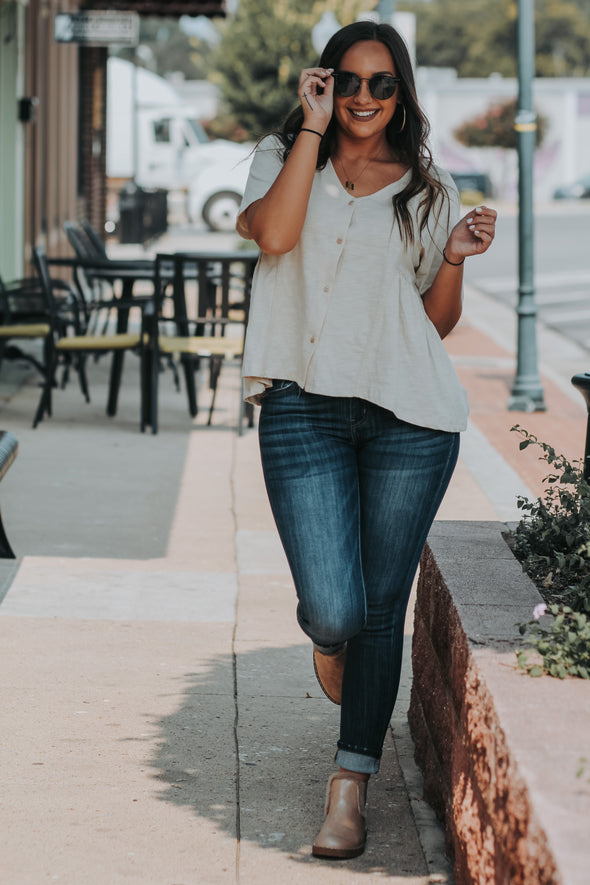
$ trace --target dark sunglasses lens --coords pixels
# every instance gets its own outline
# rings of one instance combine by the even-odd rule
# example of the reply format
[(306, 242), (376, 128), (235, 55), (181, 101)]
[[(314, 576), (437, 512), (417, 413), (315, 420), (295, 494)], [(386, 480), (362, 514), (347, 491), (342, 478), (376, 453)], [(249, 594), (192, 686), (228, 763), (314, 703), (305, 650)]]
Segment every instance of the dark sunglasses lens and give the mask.
[(337, 72), (333, 75), (334, 79), (335, 90), (337, 94), (343, 97), (349, 97), (355, 94), (360, 87), (360, 80), (358, 76), (352, 73), (344, 72)]
[(370, 79), (369, 85), (371, 93), (377, 100), (387, 100), (393, 96), (397, 87), (397, 82), (395, 78), (384, 75), (378, 75)]
[[(397, 79), (391, 76), (382, 74), (373, 76), (369, 81), (369, 88), (372, 95), (378, 100), (387, 100), (393, 96), (397, 87)], [(358, 75), (352, 72), (334, 72), (335, 93), (343, 97), (350, 97), (354, 95), (359, 91), (361, 84), (361, 80)]]

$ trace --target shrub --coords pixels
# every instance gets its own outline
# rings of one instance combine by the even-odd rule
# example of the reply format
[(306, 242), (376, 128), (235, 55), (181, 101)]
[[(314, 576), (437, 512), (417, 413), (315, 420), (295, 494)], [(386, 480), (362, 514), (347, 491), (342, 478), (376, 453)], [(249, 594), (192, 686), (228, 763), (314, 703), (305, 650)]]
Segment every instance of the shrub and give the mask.
[[(502, 103), (491, 104), (484, 113), (464, 122), (453, 133), (457, 140), (468, 147), (498, 147), (510, 149), (516, 149), (518, 145), (518, 134), (514, 127), (517, 110), (517, 99), (511, 99)], [(535, 144), (539, 146), (543, 140), (548, 127), (548, 120), (541, 114), (537, 112), (536, 125), (537, 123)]]
[(570, 605), (574, 610), (590, 613), (590, 485), (583, 475), (580, 462), (571, 463), (550, 446), (517, 425), (511, 429), (524, 437), (519, 444), (521, 451), (531, 445), (537, 445), (543, 452), (542, 457), (554, 470), (543, 480), (547, 487), (543, 497), (533, 502), (521, 496), (517, 499), (518, 507), (524, 515), (511, 536), (511, 547), (526, 572), (536, 582), (543, 597), (547, 602), (559, 602)]
[(556, 677), (576, 676), (581, 678), (590, 679), (590, 621), (584, 613), (574, 611), (568, 606), (559, 606), (553, 603), (548, 610), (552, 618), (548, 628), (541, 625), (538, 618), (526, 624), (520, 625), (520, 633), (524, 636), (528, 633), (527, 643), (538, 655), (538, 660), (530, 663), (530, 652), (527, 648), (516, 653), (518, 666), (526, 670), (532, 676), (539, 676), (544, 673)]
[[(554, 470), (543, 480), (547, 487), (543, 496), (532, 502), (521, 495), (516, 501), (524, 515), (509, 538), (510, 546), (526, 572), (535, 582), (546, 604), (536, 608), (532, 622), (520, 626), (521, 635), (526, 636), (529, 649), (517, 652), (518, 665), (534, 676), (544, 673), (561, 678), (567, 676), (590, 677), (590, 485), (584, 476), (579, 462), (571, 463), (562, 455), (516, 424), (512, 429), (521, 435), (520, 450), (536, 444), (542, 451), (541, 457)], [(547, 610), (552, 619), (547, 629), (538, 622)], [(537, 652), (538, 656), (536, 663), (529, 664), (530, 648)]]

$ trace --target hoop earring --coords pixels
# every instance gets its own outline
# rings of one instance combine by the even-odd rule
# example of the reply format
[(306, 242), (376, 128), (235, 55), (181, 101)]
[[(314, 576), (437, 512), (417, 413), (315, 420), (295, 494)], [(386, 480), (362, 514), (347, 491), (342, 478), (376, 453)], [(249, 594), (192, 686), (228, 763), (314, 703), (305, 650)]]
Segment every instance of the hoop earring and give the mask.
[(406, 109), (404, 104), (403, 103), (401, 104), (403, 111), (403, 121), (401, 127), (398, 131), (398, 135), (399, 134), (404, 130), (406, 123)]

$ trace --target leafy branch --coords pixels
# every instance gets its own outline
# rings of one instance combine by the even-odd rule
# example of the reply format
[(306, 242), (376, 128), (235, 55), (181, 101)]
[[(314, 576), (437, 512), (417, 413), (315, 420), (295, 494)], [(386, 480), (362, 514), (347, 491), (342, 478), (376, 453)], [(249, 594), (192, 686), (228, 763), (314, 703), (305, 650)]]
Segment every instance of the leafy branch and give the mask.
[[(552, 618), (548, 627), (544, 627), (536, 619), (526, 624), (522, 624), (519, 629), (522, 636), (527, 636), (527, 641), (530, 648), (520, 650), (517, 654), (518, 666), (526, 670), (532, 676), (540, 676), (544, 673), (561, 679), (571, 676), (590, 679), (590, 621), (584, 613), (574, 611), (568, 606), (553, 605), (549, 606), (548, 611)], [(537, 651), (538, 659), (530, 663), (530, 649)]]

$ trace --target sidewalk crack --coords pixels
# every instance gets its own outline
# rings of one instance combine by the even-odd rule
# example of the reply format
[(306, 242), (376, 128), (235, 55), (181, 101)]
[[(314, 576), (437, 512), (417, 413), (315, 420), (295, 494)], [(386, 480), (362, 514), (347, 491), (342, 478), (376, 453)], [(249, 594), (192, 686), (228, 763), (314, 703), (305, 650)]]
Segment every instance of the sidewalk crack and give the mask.
[(235, 647), (235, 643), (237, 626), (237, 617), (234, 626), (232, 636), (232, 662), (234, 694), (234, 720), (233, 729), (235, 761), (235, 779), (236, 801), (235, 823), (236, 839), (235, 876), (236, 883), (240, 882), (240, 859), (241, 837), (241, 819), (240, 796), (240, 762), (238, 729), (239, 721), (238, 691), (237, 674), (237, 655)]
[(236, 564), (237, 591), (232, 636), (232, 661), (234, 705), (234, 718), (233, 729), (235, 764), (235, 801), (236, 805), (235, 818), (236, 845), (235, 866), (235, 882), (239, 885), (240, 879), (241, 837), (240, 754), (239, 743), (239, 716), (237, 656), (236, 643), (238, 624), (239, 596), (240, 580), (239, 582), (238, 554), (236, 542), (238, 523), (236, 504), (236, 492), (235, 477), (237, 454), (237, 441), (234, 435), (232, 447), (230, 477), (231, 509), (234, 531), (234, 560)]

